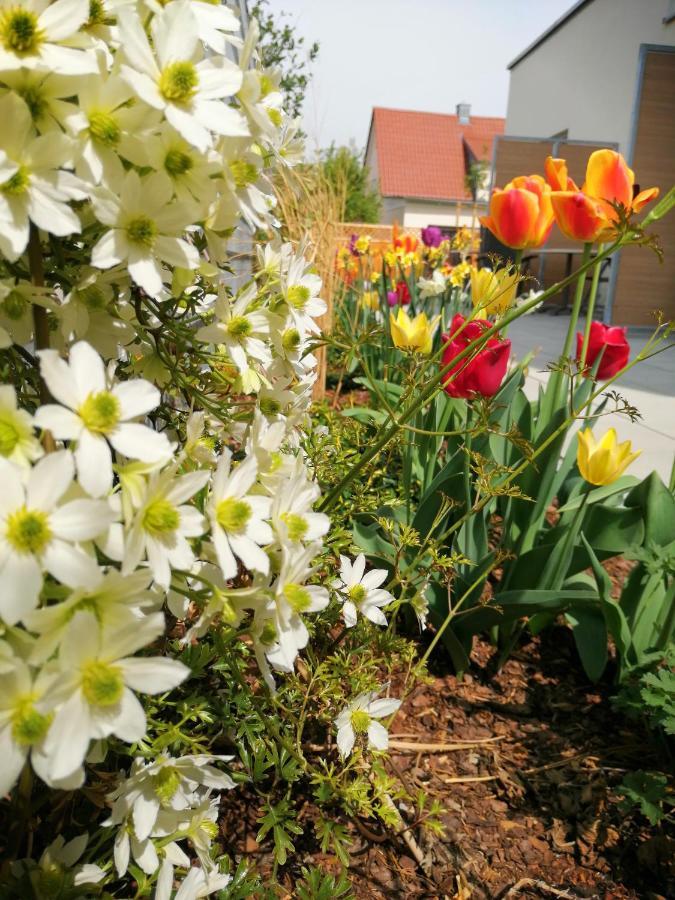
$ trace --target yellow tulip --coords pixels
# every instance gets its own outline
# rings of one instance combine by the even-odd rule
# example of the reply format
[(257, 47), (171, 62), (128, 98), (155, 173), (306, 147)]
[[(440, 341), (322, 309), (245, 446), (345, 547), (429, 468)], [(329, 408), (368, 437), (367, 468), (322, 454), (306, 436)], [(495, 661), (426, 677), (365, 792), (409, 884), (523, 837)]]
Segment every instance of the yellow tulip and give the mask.
[(403, 309), (399, 308), (397, 316), (390, 312), (390, 324), (393, 343), (398, 349), (414, 351), (427, 355), (431, 352), (433, 336), (441, 316), (435, 317), (432, 321), (428, 320), (425, 313), (421, 313), (411, 319)]
[(580, 473), (585, 480), (594, 485), (608, 485), (616, 481), (632, 461), (636, 459), (642, 451), (632, 452), (631, 441), (626, 441), (618, 445), (616, 431), (611, 427), (597, 443), (589, 427), (583, 431), (578, 431), (578, 442), (577, 463)]
[(480, 269), (471, 267), (471, 295), (473, 306), (483, 315), (495, 315), (503, 313), (510, 308), (515, 298), (518, 279), (518, 275), (516, 269), (502, 268), (492, 271), (486, 268)]

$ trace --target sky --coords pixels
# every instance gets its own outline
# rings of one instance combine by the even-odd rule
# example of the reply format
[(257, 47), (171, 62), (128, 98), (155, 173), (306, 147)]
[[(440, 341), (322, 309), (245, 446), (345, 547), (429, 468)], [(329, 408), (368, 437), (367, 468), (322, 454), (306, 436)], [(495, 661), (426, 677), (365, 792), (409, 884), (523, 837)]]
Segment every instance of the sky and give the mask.
[(573, 0), (268, 0), (272, 13), (288, 12), (287, 22), (294, 24), (298, 35), (304, 36), (306, 45), (315, 40), (321, 44), (306, 98), (303, 120), (309, 150), (354, 141), (359, 148), (364, 149), (373, 105), (436, 112), (454, 113), (457, 102), (469, 102), (474, 115), (506, 116), (508, 89), (507, 64), (573, 5)]

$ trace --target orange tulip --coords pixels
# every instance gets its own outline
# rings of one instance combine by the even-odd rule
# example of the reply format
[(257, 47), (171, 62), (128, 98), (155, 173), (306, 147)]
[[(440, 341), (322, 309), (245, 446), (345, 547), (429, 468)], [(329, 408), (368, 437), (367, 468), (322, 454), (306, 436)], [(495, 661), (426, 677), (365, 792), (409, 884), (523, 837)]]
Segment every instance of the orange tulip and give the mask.
[(553, 212), (551, 204), (551, 189), (540, 175), (518, 176), (507, 184), (504, 189), (495, 189), (490, 200), (489, 215), (480, 218), (481, 223), (493, 233), (501, 243), (514, 249), (538, 248), (546, 241), (553, 223)]
[(659, 188), (651, 188), (634, 195), (634, 174), (621, 154), (609, 149), (594, 151), (588, 159), (585, 181), (580, 191), (568, 175), (565, 160), (548, 158), (545, 167), (549, 185), (554, 188), (551, 198), (556, 220), (561, 230), (570, 238), (586, 242), (593, 242), (611, 237), (619, 217), (613, 203), (622, 204), (629, 214), (638, 212), (649, 202), (658, 196)]

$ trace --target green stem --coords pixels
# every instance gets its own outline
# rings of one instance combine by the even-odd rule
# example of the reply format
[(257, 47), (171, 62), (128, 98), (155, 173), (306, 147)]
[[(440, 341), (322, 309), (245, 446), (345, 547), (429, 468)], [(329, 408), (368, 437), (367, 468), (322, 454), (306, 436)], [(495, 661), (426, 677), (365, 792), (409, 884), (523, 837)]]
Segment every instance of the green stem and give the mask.
[[(587, 311), (583, 342), (580, 360), (580, 365), (582, 369), (585, 367), (586, 358), (590, 339), (590, 334), (593, 315), (600, 277), (601, 265), (596, 265), (593, 273)], [(599, 245), (598, 252), (602, 252), (603, 245)]]
[[(577, 277), (576, 289), (567, 332), (561, 355), (563, 363), (569, 358), (572, 351), (582, 301), (586, 275), (585, 265), (591, 260), (592, 242), (586, 242), (583, 247), (582, 262)], [(550, 388), (554, 403), (553, 409), (557, 409), (564, 397), (564, 373), (558, 369), (552, 375)], [(597, 267), (600, 253), (591, 263)]]
[[(575, 281), (581, 273), (584, 273), (599, 260), (610, 255), (621, 245), (622, 241), (618, 240), (594, 260), (586, 260), (577, 271), (519, 307), (508, 311), (504, 317), (489, 328), (478, 338), (473, 341), (434, 376), (427, 381), (425, 389), (403, 409), (397, 420), (391, 423), (390, 427), (384, 430), (381, 437), (365, 452), (332, 490), (325, 495), (319, 507), (324, 512), (332, 508), (337, 502), (343, 491), (392, 439), (406, 422), (435, 395), (451, 368), (470, 357), (484, 346), (487, 342), (507, 325), (556, 294)], [(437, 359), (443, 352), (443, 347), (428, 361), (427, 366)], [(424, 383), (424, 369), (419, 374), (419, 383)]]

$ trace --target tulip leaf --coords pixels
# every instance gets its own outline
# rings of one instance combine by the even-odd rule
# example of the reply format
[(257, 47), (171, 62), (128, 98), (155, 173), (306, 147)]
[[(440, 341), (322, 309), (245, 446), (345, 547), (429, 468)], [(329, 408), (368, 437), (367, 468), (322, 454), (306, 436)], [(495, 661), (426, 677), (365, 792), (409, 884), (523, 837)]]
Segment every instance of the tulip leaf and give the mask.
[(656, 472), (653, 472), (632, 489), (625, 499), (626, 507), (640, 508), (644, 517), (645, 525), (645, 542), (652, 542), (658, 545), (665, 546), (675, 540), (675, 498), (665, 485)]
[[(620, 493), (628, 491), (630, 488), (639, 483), (639, 479), (631, 475), (624, 475), (611, 484), (598, 487), (590, 491), (587, 496), (587, 504), (590, 505)], [(583, 501), (583, 495), (578, 494), (573, 498), (559, 508), (558, 512), (561, 514), (578, 509)]]
[(566, 619), (571, 626), (576, 645), (584, 670), (591, 681), (597, 681), (604, 671), (607, 664), (607, 629), (605, 619), (599, 608), (591, 606), (574, 606), (574, 608), (566, 613)]
[(664, 217), (675, 205), (675, 187), (672, 187), (652, 208), (642, 221), (640, 226), (644, 227)]
[(388, 421), (389, 417), (388, 413), (382, 410), (378, 410), (368, 407), (351, 407), (341, 410), (341, 416), (353, 418), (366, 423), (372, 421), (378, 424), (383, 424)]

